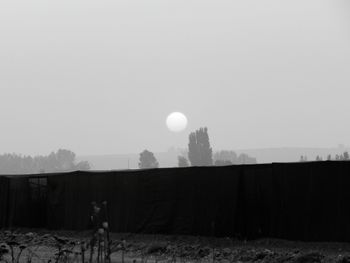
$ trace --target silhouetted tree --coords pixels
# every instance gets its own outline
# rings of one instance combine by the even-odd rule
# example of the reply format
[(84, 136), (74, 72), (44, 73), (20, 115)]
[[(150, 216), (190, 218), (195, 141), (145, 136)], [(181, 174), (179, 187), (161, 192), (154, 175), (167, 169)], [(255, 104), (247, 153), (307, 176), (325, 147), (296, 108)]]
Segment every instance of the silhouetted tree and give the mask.
[(322, 156), (321, 158), (318, 154), (316, 157), (316, 161), (322, 161)]
[(350, 158), (349, 154), (347, 151), (343, 153), (343, 160), (349, 160)]
[(153, 153), (147, 150), (144, 150), (141, 154), (140, 152), (139, 163), (139, 168), (141, 169), (158, 168), (159, 166), (159, 164), (155, 157)]
[(212, 149), (210, 146), (208, 131), (209, 130), (205, 127), (206, 128), (200, 128), (200, 129), (193, 132), (189, 135), (189, 142), (188, 147), (189, 151), (188, 154), (188, 158), (192, 166), (209, 166), (213, 164), (212, 155)]
[(331, 159), (331, 154), (328, 154), (327, 159), (327, 160), (331, 160), (332, 158)]
[(340, 160), (340, 155), (336, 154), (335, 159), (336, 160)]
[(181, 167), (188, 167), (189, 165), (188, 161), (185, 157), (181, 156), (178, 156), (178, 166)]

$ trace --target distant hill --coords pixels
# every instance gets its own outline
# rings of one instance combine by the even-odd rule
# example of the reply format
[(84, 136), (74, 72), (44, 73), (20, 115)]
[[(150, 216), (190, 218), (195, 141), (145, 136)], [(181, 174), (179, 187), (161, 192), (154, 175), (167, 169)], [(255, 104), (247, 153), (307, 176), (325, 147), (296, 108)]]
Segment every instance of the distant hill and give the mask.
[[(256, 158), (258, 163), (287, 162), (295, 162), (299, 161), (301, 155), (307, 156), (309, 161), (315, 160), (317, 155), (321, 156), (325, 160), (330, 153), (333, 159), (336, 154), (342, 154), (345, 150), (350, 152), (350, 148), (346, 147), (322, 148), (303, 148), (283, 147), (281, 148), (246, 149), (233, 150), (238, 154), (245, 153)], [(134, 154), (126, 154), (104, 155), (94, 155), (78, 156), (76, 161), (81, 161), (85, 160), (89, 162), (93, 170), (108, 170), (131, 169), (138, 169), (139, 154)], [(172, 149), (166, 152), (162, 152), (154, 153), (161, 167), (177, 167), (177, 156), (181, 154), (181, 150)]]

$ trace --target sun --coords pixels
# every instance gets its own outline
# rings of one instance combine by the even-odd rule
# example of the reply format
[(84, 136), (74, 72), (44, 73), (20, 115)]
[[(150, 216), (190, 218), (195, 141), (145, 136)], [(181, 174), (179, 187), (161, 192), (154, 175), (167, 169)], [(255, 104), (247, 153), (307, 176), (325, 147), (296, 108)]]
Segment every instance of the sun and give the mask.
[(186, 129), (188, 122), (187, 118), (183, 113), (179, 112), (174, 112), (170, 114), (169, 114), (166, 120), (166, 124), (169, 130), (173, 132), (180, 132)]

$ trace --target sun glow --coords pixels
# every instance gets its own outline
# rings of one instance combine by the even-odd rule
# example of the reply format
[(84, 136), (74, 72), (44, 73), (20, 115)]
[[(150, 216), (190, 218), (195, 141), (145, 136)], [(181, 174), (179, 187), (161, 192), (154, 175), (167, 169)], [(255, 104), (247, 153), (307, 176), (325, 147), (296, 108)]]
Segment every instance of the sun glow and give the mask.
[(169, 130), (173, 132), (180, 132), (186, 129), (188, 122), (187, 118), (183, 113), (179, 112), (174, 112), (170, 114), (169, 114), (166, 120), (166, 124)]

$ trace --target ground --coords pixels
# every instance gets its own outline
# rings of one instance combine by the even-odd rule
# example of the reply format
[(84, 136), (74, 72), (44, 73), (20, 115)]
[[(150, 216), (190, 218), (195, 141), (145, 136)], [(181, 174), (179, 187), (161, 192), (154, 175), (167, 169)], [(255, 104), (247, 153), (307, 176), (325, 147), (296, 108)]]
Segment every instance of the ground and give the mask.
[[(111, 262), (139, 262), (143, 263), (162, 262), (234, 262), (279, 262), (294, 263), (325, 262), (350, 263), (350, 244), (340, 243), (320, 243), (300, 242), (272, 239), (262, 239), (251, 241), (242, 241), (230, 238), (219, 238), (184, 236), (120, 234), (113, 233), (110, 235), (111, 241)], [(0, 249), (3, 253), (2, 261), (12, 262), (9, 244), (14, 247), (14, 263), (19, 252), (23, 249), (19, 262), (57, 262), (57, 255), (58, 247), (66, 251), (60, 262), (82, 262), (82, 255), (81, 250), (82, 244), (87, 244), (91, 238), (91, 232), (81, 232), (53, 231), (26, 229), (18, 229), (13, 231), (5, 230), (0, 231)], [(88, 262), (89, 253), (87, 248), (84, 262)]]

